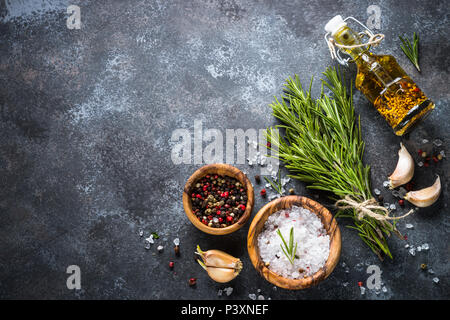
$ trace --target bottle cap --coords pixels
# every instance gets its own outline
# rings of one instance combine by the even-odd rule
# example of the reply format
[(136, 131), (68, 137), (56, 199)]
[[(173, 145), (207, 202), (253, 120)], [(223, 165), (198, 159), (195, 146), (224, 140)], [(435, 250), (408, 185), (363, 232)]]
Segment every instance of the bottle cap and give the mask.
[(347, 25), (345, 21), (343, 20), (341, 15), (337, 15), (331, 19), (325, 26), (325, 31), (331, 33), (331, 35), (332, 35), (342, 27)]

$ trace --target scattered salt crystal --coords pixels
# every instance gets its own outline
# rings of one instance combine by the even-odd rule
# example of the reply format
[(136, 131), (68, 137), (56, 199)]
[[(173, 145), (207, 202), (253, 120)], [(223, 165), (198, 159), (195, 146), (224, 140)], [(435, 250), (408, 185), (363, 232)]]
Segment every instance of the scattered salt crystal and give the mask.
[(223, 291), (220, 289), (219, 289), (217, 294), (218, 296), (222, 296)]
[(447, 157), (445, 155), (445, 151), (443, 150), (442, 150), (438, 153), (443, 157)]
[(408, 223), (407, 225), (406, 223), (406, 228), (408, 229), (412, 229), (414, 226), (413, 225)]
[(151, 234), (147, 239), (146, 237), (145, 241), (151, 244), (155, 243), (154, 242), (153, 238), (153, 234)]
[(145, 247), (145, 249), (149, 250), (150, 248), (150, 243), (148, 242), (146, 242)]
[(261, 291), (261, 289), (257, 289), (257, 293), (260, 293)]
[(392, 192), (391, 192), (394, 197), (401, 197), (400, 192), (397, 190), (392, 190)]
[(343, 285), (345, 287), (347, 287), (349, 283), (350, 282), (344, 282)]
[(386, 293), (388, 291), (386, 287), (384, 285), (382, 288), (382, 292)]
[(387, 209), (389, 209), (390, 205), (389, 203), (384, 203), (383, 206)]
[(409, 253), (413, 256), (415, 256), (416, 252), (415, 248), (413, 247), (409, 249)]
[(421, 167), (425, 164), (421, 161), (419, 161), (418, 164), (419, 167)]
[(407, 244), (406, 243), (405, 248), (409, 248), (410, 246), (411, 245)]
[(162, 252), (164, 248), (162, 245), (159, 245), (157, 248), (158, 252)]
[(263, 295), (259, 295), (257, 299), (260, 300), (265, 300), (264, 296)]
[(274, 291), (277, 291), (277, 287), (275, 285), (273, 288)]
[(366, 291), (365, 287), (361, 286), (360, 289), (361, 295), (364, 295), (365, 293), (365, 289)]
[(429, 246), (428, 243), (424, 243), (423, 245), (422, 243), (422, 250), (429, 250)]
[(438, 147), (443, 145), (441, 144), (443, 143), (442, 140), (438, 139), (435, 139), (433, 142), (434, 145)]
[(363, 268), (363, 263), (359, 263), (355, 266), (356, 270), (361, 271)]
[(233, 288), (231, 287), (227, 287), (225, 288), (224, 289), (224, 290), (227, 296), (230, 296), (232, 294), (233, 290)]
[[(266, 222), (264, 231), (259, 234), (258, 239), (258, 244), (261, 258), (265, 263), (269, 263), (269, 268), (274, 272), (286, 278), (298, 278), (305, 275), (310, 276), (318, 271), (325, 263), (329, 256), (330, 244), (330, 240), (321, 221), (317, 216), (307, 209), (302, 207), (293, 206), (290, 210), (281, 210), (270, 215)], [(281, 249), (282, 240), (275, 230), (279, 230), (285, 239), (289, 239), (290, 230), (293, 226), (294, 230), (294, 244), (298, 243), (297, 253), (298, 259), (294, 259), (294, 264), (292, 265)], [(275, 258), (277, 254), (279, 258)]]
[(377, 189), (374, 189), (375, 196), (376, 195), (380, 195), (381, 193), (381, 191), (380, 190), (376, 188)]
[(290, 178), (288, 177), (284, 177), (286, 178), (282, 178), (281, 181), (281, 185), (284, 186), (289, 182), (290, 182)]
[(439, 282), (439, 278), (435, 277), (434, 276), (433, 281), (434, 283), (438, 284)]
[(178, 246), (180, 243), (180, 242), (179, 238), (175, 238), (173, 241), (174, 245)]
[(142, 237), (144, 232), (143, 231), (141, 228), (139, 231), (139, 236)]
[(383, 187), (387, 188), (388, 186), (389, 188), (390, 182), (388, 181), (384, 181), (383, 183)]
[(257, 298), (255, 294), (250, 294), (248, 295), (250, 299), (255, 300), (257, 299), (255, 298)]
[(416, 251), (417, 249), (417, 253), (418, 252), (422, 251), (422, 247), (421, 246), (417, 246)]
[(396, 210), (396, 205), (394, 204), (390, 204), (389, 209), (392, 210)]
[(429, 274), (434, 274), (436, 273), (432, 270), (434, 269), (429, 268), (428, 271)]
[(278, 180), (277, 179), (277, 176), (278, 170), (274, 170), (271, 172), (271, 176), (274, 181)]
[(424, 144), (428, 143), (430, 141), (427, 139), (423, 139), (422, 142)]
[(399, 190), (400, 197), (401, 197), (403, 198), (406, 194), (408, 192), (404, 187), (400, 187)]

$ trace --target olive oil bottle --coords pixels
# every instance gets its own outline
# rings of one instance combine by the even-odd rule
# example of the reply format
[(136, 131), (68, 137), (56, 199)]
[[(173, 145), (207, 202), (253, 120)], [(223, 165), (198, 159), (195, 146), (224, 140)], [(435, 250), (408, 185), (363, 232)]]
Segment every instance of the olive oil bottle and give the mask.
[(335, 43), (339, 44), (340, 50), (348, 54), (356, 64), (357, 68), (357, 74), (355, 84), (356, 88), (362, 92), (375, 107), (393, 129), (396, 135), (401, 136), (406, 133), (416, 124), (435, 108), (435, 104), (429, 99), (409, 76), (405, 72), (399, 65), (394, 57), (390, 55), (375, 55), (369, 51), (369, 46), (363, 45), (360, 34), (349, 28), (346, 22), (338, 15), (329, 21), (325, 27), (325, 29), (331, 36)]

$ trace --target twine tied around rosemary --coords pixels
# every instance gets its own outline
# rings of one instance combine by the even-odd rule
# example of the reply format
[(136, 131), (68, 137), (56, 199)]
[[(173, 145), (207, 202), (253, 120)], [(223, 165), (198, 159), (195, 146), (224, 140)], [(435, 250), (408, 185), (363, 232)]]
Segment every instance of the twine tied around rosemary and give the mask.
[[(389, 210), (384, 207), (379, 205), (377, 201), (373, 198), (371, 198), (362, 202), (358, 202), (349, 196), (347, 196), (343, 199), (338, 200), (335, 204), (336, 207), (341, 210), (350, 209), (355, 209), (358, 214), (358, 219), (361, 220), (366, 216), (368, 216), (380, 221), (392, 220), (396, 220), (404, 218), (414, 212), (414, 209), (412, 209), (408, 212), (402, 216), (394, 217), (389, 216)], [(374, 212), (379, 210), (385, 213), (385, 214)]]
[(333, 38), (327, 38), (326, 36), (326, 40), (332, 59), (337, 59), (336, 47), (340, 49), (351, 49), (355, 48), (368, 46), (368, 48), (371, 46), (376, 46), (385, 38), (384, 34), (372, 34), (367, 31), (363, 32), (365, 33), (361, 33), (361, 35), (367, 35), (369, 38), (368, 42), (366, 43), (354, 45), (344, 45), (336, 43)]

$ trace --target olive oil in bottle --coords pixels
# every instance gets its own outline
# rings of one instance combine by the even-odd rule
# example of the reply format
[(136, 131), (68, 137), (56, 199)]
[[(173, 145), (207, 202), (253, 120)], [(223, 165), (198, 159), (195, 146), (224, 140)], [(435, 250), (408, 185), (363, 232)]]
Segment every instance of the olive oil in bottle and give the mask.
[(356, 88), (362, 92), (375, 107), (393, 129), (396, 135), (400, 136), (406, 133), (435, 107), (434, 103), (429, 99), (409, 76), (404, 71), (399, 65), (394, 57), (390, 55), (376, 55), (370, 52), (368, 46), (359, 46), (362, 44), (360, 35), (352, 29), (348, 27), (346, 22), (338, 15), (329, 21), (324, 29), (330, 34), (336, 44), (340, 44), (341, 50), (348, 54), (357, 65), (357, 74), (355, 84)]

